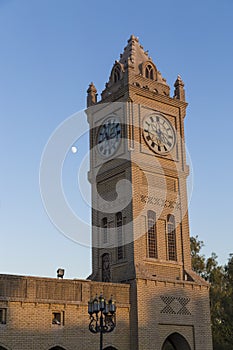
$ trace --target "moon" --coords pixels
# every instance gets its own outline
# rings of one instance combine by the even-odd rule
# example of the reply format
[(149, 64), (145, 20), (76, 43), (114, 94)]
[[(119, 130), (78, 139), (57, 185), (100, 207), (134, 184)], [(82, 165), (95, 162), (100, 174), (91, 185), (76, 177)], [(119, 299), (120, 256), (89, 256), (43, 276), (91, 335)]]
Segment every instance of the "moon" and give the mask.
[(73, 146), (72, 146), (71, 150), (73, 154), (77, 153), (77, 147)]

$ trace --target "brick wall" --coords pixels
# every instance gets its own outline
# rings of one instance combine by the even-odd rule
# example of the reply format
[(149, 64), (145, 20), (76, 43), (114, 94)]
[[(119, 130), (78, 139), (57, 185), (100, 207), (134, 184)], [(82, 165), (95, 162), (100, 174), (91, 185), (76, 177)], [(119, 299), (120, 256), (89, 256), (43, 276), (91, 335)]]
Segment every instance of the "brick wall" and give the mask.
[[(110, 345), (115, 346), (119, 349), (130, 349), (130, 343), (129, 319), (130, 315), (129, 285), (117, 285), (110, 283), (101, 283), (79, 280), (63, 280), (31, 277), (0, 275), (0, 308), (7, 308), (7, 314), (6, 324), (0, 324), (0, 345), (10, 350), (37, 350), (42, 349), (47, 350), (55, 346), (60, 346), (67, 350), (76, 349), (99, 349), (99, 335), (92, 334), (88, 329), (89, 321), (89, 316), (87, 310), (87, 304), (89, 299), (93, 296), (102, 292), (107, 299), (113, 295), (117, 305), (117, 326), (111, 334), (104, 335), (104, 342), (105, 346)], [(52, 324), (53, 312), (62, 313), (62, 325)]]

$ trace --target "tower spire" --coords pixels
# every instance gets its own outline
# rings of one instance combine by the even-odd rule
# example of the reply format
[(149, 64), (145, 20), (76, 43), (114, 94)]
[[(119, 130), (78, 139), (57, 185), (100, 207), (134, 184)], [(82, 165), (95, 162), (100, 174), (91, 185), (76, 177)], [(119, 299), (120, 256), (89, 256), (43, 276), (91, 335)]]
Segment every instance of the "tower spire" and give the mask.
[(131, 35), (123, 51), (120, 55), (120, 59), (115, 61), (112, 68), (108, 82), (106, 84), (106, 88), (103, 90), (101, 95), (102, 101), (111, 101), (121, 95), (128, 86), (132, 86), (165, 96), (170, 96), (170, 88), (156, 66), (152, 59), (148, 54), (148, 49), (146, 52), (136, 36)]

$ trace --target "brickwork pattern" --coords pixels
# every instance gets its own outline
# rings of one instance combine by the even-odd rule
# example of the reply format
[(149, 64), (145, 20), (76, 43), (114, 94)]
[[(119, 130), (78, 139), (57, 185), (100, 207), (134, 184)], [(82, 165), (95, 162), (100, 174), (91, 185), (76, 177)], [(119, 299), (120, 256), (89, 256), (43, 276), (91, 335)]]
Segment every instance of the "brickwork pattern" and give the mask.
[[(0, 280), (1, 293), (0, 302), (0, 308), (5, 307), (7, 310), (7, 320), (6, 324), (0, 326), (0, 345), (10, 350), (48, 350), (55, 346), (60, 346), (67, 350), (76, 349), (99, 349), (99, 335), (94, 335), (88, 330), (89, 320), (89, 316), (87, 312), (87, 305), (89, 299), (97, 294), (103, 293), (107, 299), (113, 295), (117, 304), (117, 328), (109, 335), (104, 335), (104, 344), (114, 346), (120, 349), (130, 349), (129, 323), (130, 313), (130, 286), (110, 283), (102, 283), (78, 280), (68, 280), (48, 279), (32, 277), (25, 277), (1, 275)], [(63, 313), (64, 317), (64, 324), (52, 324), (52, 315), (54, 312)], [(50, 286), (56, 286), (58, 291), (62, 285), (63, 294), (54, 294), (55, 290)]]

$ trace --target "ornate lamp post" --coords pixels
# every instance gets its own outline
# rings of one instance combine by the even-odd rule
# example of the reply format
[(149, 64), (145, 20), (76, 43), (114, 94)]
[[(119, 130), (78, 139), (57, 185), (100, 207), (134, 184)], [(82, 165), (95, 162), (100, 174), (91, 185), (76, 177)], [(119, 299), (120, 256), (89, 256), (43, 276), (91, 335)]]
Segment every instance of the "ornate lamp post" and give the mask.
[(93, 300), (91, 299), (88, 303), (88, 312), (90, 316), (89, 330), (93, 333), (100, 333), (100, 350), (103, 350), (103, 335), (104, 333), (108, 333), (113, 331), (116, 325), (116, 307), (114, 302), (112, 298), (108, 301), (106, 301), (102, 294), (98, 297), (96, 294), (96, 296)]

